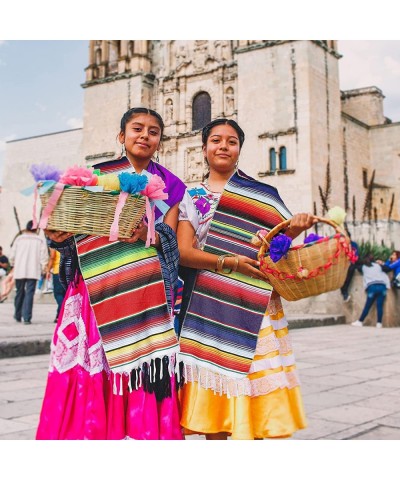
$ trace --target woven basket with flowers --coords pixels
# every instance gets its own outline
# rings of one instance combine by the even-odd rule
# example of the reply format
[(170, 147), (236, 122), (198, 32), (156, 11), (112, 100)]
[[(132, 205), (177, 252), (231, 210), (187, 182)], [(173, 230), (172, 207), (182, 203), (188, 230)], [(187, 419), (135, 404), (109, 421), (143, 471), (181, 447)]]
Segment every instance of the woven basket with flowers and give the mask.
[[(168, 198), (167, 194), (163, 192), (165, 185), (162, 179), (157, 175), (141, 175), (129, 172), (102, 174), (97, 170), (89, 168), (75, 166), (68, 169), (63, 173), (48, 165), (35, 165), (30, 169), (36, 181), (33, 214), (34, 223), (40, 228), (65, 232), (104, 236), (109, 236), (111, 241), (132, 236), (133, 232), (146, 214), (149, 230), (148, 241), (154, 234), (154, 215), (154, 209), (157, 201), (161, 201)], [(36, 204), (39, 195), (42, 206), (40, 220), (36, 220)]]
[(270, 283), (280, 296), (289, 301), (293, 301), (339, 289), (344, 283), (350, 262), (355, 262), (357, 258), (352, 248), (348, 235), (334, 222), (328, 219), (317, 217), (318, 222), (322, 222), (334, 228), (334, 235), (321, 237), (315, 234), (311, 234), (305, 239), (304, 243), (290, 248), (291, 239), (285, 235), (278, 233), (290, 225), (290, 220), (284, 221), (268, 232), (265, 236), (259, 231), (257, 235), (261, 242), (258, 257), (260, 264), (260, 269), (268, 278)]

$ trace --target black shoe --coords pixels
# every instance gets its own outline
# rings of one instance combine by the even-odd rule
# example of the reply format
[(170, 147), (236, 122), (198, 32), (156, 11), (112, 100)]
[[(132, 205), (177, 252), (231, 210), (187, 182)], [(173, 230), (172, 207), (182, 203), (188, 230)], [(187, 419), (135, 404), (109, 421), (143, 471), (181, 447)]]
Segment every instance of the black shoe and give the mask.
[(23, 324), (26, 325), (31, 324), (31, 322), (29, 319), (28, 321), (24, 321)]
[(21, 319), (17, 319), (15, 316), (14, 318), (17, 322), (21, 322)]

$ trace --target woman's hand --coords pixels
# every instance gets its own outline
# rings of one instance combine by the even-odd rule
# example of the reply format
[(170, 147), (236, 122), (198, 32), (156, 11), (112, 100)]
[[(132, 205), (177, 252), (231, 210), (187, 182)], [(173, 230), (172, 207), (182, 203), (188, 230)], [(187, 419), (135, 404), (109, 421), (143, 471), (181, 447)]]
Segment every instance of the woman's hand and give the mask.
[(44, 229), (44, 232), (46, 236), (47, 237), (51, 240), (58, 243), (62, 243), (63, 242), (74, 235), (73, 233), (57, 231), (53, 230)]
[(117, 240), (122, 241), (128, 243), (134, 243), (138, 240), (140, 239), (144, 241), (145, 242), (147, 238), (147, 233), (148, 229), (146, 225), (142, 222), (140, 222), (137, 227), (133, 232), (132, 236), (128, 238), (120, 238)]
[[(239, 262), (236, 271), (252, 278), (264, 280), (268, 280), (268, 277), (262, 273), (259, 269), (260, 262), (256, 260), (251, 259), (248, 257), (241, 255), (237, 255)], [(224, 262), (224, 268), (234, 268), (235, 262), (235, 257), (227, 257)]]
[(300, 213), (294, 215), (291, 219), (290, 224), (288, 228), (285, 233), (288, 236), (293, 239), (295, 238), (304, 231), (310, 228), (318, 222), (317, 218), (313, 215), (309, 213)]

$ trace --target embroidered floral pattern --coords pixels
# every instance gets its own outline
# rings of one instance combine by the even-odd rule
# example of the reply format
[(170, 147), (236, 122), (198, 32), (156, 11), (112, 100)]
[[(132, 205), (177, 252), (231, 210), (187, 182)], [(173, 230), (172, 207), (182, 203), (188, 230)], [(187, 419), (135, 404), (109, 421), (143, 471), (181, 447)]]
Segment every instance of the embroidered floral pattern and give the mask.
[(62, 373), (78, 365), (79, 365), (92, 375), (104, 370), (110, 372), (100, 337), (98, 334), (94, 344), (90, 345), (85, 323), (81, 315), (82, 295), (77, 294), (67, 299), (64, 307), (64, 311), (61, 323), (56, 330), (51, 347), (50, 371), (55, 370)]

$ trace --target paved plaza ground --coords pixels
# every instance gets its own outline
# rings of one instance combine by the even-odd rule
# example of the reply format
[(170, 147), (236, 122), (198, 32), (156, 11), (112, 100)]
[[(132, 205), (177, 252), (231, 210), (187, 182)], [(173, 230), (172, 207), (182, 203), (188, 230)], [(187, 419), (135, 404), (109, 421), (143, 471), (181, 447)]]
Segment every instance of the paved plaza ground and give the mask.
[[(359, 328), (344, 324), (328, 326), (292, 329), (291, 335), (301, 381), (304, 401), (309, 427), (294, 434), (292, 440), (358, 439), (363, 440), (400, 440), (400, 328), (383, 328), (367, 327)], [(0, 350), (11, 343), (20, 345), (19, 356), (0, 358), (0, 440), (34, 439), (45, 386), (49, 359), (49, 354), (25, 355), (36, 348), (47, 349), (54, 327), (54, 305), (50, 303), (35, 303), (32, 326), (17, 324), (12, 317), (12, 303), (0, 304)], [(21, 347), (25, 344), (30, 346), (25, 353)], [(201, 435), (192, 439), (204, 439)]]

